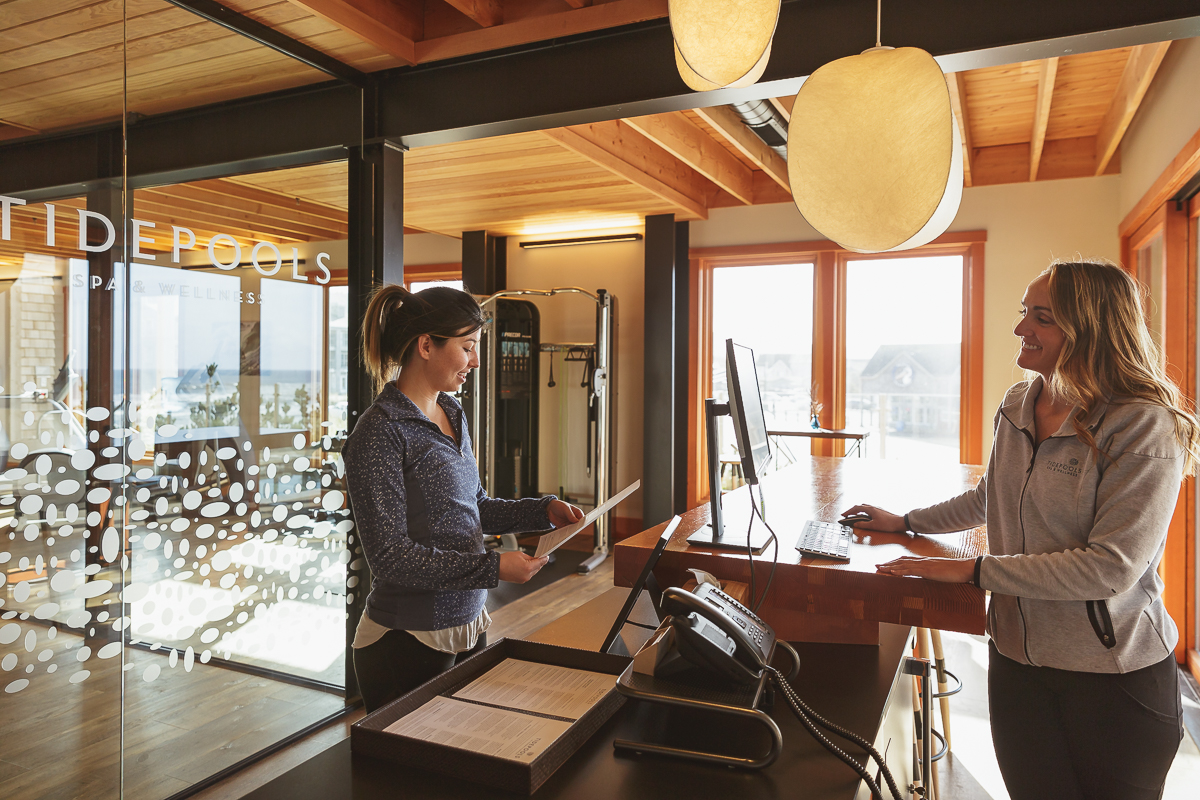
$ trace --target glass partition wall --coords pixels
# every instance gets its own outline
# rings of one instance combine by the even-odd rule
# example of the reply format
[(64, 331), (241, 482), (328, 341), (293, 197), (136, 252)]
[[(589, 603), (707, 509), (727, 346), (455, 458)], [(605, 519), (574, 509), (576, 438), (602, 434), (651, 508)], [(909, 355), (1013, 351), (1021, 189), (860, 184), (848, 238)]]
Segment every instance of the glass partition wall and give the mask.
[[(132, 189), (124, 176), (87, 185), (69, 197), (5, 198), (0, 255), (0, 660), (0, 798), (91, 797), (157, 800), (189, 794), (229, 768), (344, 711), (348, 611), (355, 603), (357, 577), (347, 577), (354, 547), (339, 452), (347, 420), (346, 164), (337, 162)], [(3, 8), (7, 49), (0, 60), (0, 138), (109, 124), (116, 164), (125, 148), (121, 120), (322, 80), (322, 74), (160, 0), (118, 3), (16, 0)]]

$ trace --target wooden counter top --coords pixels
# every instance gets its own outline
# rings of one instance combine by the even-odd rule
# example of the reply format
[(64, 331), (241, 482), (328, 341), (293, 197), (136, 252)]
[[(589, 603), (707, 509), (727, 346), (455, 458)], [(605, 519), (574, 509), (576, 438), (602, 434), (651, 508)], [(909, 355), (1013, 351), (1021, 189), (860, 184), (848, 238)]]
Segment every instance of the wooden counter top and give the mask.
[[(901, 556), (974, 557), (986, 553), (986, 535), (984, 527), (951, 534), (915, 535), (856, 531), (848, 562), (802, 555), (793, 547), (805, 520), (836, 521), (843, 510), (863, 501), (899, 513), (943, 501), (975, 486), (984, 469), (980, 467), (930, 463), (811, 457), (763, 479), (767, 519), (779, 539), (779, 558), (775, 579), (759, 613), (783, 638), (795, 641), (877, 643), (878, 621), (980, 634), (984, 631), (984, 591), (973, 586), (883, 575), (874, 571), (877, 565)], [(750, 581), (750, 563), (745, 553), (687, 545), (687, 537), (709, 523), (709, 505), (705, 504), (686, 513), (654, 571), (661, 585), (681, 585), (692, 576), (686, 569), (700, 568), (723, 580)], [(616, 585), (631, 587), (666, 523), (619, 542), (614, 549)], [(745, 530), (751, 514), (749, 491), (746, 486), (724, 495), (723, 510), (727, 530)], [(770, 573), (773, 545), (753, 559), (757, 591), (762, 594)]]

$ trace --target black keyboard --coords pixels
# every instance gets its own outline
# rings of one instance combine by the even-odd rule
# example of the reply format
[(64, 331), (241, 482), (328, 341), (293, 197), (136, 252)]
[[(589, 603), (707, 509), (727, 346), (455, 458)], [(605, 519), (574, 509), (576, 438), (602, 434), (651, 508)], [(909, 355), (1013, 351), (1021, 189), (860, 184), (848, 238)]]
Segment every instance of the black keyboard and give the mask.
[(845, 560), (849, 560), (849, 549), (852, 537), (851, 529), (836, 523), (822, 522), (807, 520), (795, 547), (799, 552), (812, 555)]

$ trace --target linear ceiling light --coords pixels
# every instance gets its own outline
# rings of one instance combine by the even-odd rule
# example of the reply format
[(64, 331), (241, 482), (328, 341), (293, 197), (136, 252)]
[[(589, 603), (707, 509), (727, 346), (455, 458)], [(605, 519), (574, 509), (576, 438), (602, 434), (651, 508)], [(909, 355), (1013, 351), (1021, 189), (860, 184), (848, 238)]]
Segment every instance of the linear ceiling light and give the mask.
[(532, 249), (603, 243), (639, 241), (643, 238), (642, 234), (635, 233), (596, 236), (553, 240), (523, 241), (518, 244), (522, 249)]

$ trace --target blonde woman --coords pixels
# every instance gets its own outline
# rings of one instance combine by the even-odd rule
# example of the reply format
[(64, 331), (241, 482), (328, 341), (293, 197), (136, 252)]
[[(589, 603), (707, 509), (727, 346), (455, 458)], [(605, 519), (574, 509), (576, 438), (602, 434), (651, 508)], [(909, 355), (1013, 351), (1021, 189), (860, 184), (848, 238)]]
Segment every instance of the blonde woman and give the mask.
[(991, 591), (987, 627), (990, 638), (989, 693), (993, 739), (1001, 771), (1011, 798), (1158, 798), (1182, 736), (1182, 708), (1174, 653), (1179, 634), (1164, 607), (1158, 568), (1183, 475), (1194, 472), (1200, 429), (1164, 370), (1144, 319), (1141, 293), (1134, 279), (1114, 264), (1055, 263), (1027, 287), (1015, 333), (1021, 344), (1017, 363), (1035, 377), (1011, 387), (994, 420), (994, 443), (986, 474), (975, 489), (951, 500), (901, 516), (863, 504), (846, 511), (871, 516), (857, 527), (880, 531), (949, 532), (987, 524), (989, 554), (976, 559), (901, 558), (878, 566), (881, 573), (976, 585)]
[(502, 580), (524, 584), (548, 562), (517, 551), (501, 553), (484, 549), (483, 534), (542, 530), (572, 523), (584, 517), (581, 510), (552, 496), (514, 500), (487, 498), (481, 486), (463, 410), (453, 397), (478, 363), (478, 345), (484, 318), (473, 296), (450, 287), (433, 287), (414, 294), (395, 284), (377, 289), (366, 310), (362, 338), (364, 362), (380, 393), (356, 424), (342, 451), (358, 536), (372, 574), (372, 587), (353, 642), (355, 673), (368, 712), (419, 686), (485, 645), (490, 620), (485, 607), (487, 590)]

